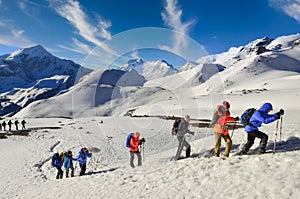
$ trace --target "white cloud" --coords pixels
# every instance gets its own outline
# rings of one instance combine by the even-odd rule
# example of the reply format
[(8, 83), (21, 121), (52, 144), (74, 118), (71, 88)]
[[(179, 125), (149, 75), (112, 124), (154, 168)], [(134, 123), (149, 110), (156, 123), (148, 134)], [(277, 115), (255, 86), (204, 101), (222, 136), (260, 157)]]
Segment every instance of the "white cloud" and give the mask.
[(88, 22), (88, 17), (85, 13), (81, 7), (79, 2), (75, 0), (49, 0), (50, 5), (53, 7), (58, 14), (68, 20), (70, 24), (72, 24), (78, 31), (79, 35), (83, 37), (86, 40), (101, 48), (106, 52), (111, 54), (115, 54), (113, 50), (103, 42), (104, 39), (111, 40), (111, 35), (108, 29), (111, 27), (111, 22), (103, 19), (97, 15), (98, 23), (96, 26)]
[[(172, 50), (180, 54), (181, 50), (187, 47), (188, 42), (186, 40), (186, 36), (189, 34), (190, 30), (195, 23), (195, 20), (191, 20), (184, 22), (182, 22), (182, 10), (178, 5), (178, 1), (176, 0), (164, 0), (164, 10), (161, 14), (164, 22), (166, 26), (178, 32), (178, 33), (174, 34), (174, 41), (173, 45)], [(167, 50), (167, 47), (164, 47), (165, 50)]]
[(1, 22), (0, 26), (2, 30), (0, 32), (4, 32), (0, 34), (0, 44), (3, 45), (8, 46), (19, 47), (23, 48), (25, 46), (31, 46), (35, 44), (31, 41), (24, 35), (25, 31), (26, 30), (19, 30), (12, 28), (9, 25), (2, 23)]
[(299, 22), (300, 22), (300, 0), (269, 0), (270, 5), (273, 7), (282, 11), (289, 16), (293, 18)]

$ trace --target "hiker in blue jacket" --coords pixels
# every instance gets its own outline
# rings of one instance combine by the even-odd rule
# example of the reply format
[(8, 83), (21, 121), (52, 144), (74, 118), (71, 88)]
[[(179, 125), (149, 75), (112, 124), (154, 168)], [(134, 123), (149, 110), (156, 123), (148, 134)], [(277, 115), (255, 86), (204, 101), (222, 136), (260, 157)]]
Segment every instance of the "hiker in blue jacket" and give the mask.
[(63, 163), (63, 159), (64, 153), (62, 150), (62, 152), (54, 154), (53, 165), (58, 171), (57, 176), (56, 174), (56, 179), (62, 179), (63, 175), (63, 171), (62, 169)]
[(69, 176), (68, 173), (69, 175), (69, 171), (71, 168), (71, 177), (74, 177), (74, 171), (73, 160), (78, 160), (75, 158), (73, 158), (72, 153), (72, 151), (69, 151), (65, 153), (64, 156), (64, 167), (66, 170), (66, 178), (70, 177)]
[(79, 151), (77, 159), (79, 163), (80, 169), (81, 167), (80, 176), (81, 176), (85, 174), (86, 169), (86, 165), (87, 157), (89, 157), (89, 159), (92, 155), (92, 153), (88, 153), (90, 152), (86, 149), (88, 148), (83, 147), (85, 148), (83, 148)]
[(264, 103), (261, 108), (256, 111), (251, 117), (249, 121), (249, 126), (248, 124), (245, 128), (246, 133), (247, 131), (247, 142), (244, 147), (240, 154), (246, 154), (254, 143), (254, 141), (256, 137), (261, 139), (259, 149), (259, 153), (265, 153), (265, 149), (267, 144), (268, 139), (268, 135), (260, 131), (259, 131), (258, 127), (261, 127), (262, 124), (268, 124), (273, 122), (280, 118), (284, 113), (284, 110), (282, 109), (278, 112), (274, 114), (270, 114), (268, 113), (274, 109), (270, 103)]

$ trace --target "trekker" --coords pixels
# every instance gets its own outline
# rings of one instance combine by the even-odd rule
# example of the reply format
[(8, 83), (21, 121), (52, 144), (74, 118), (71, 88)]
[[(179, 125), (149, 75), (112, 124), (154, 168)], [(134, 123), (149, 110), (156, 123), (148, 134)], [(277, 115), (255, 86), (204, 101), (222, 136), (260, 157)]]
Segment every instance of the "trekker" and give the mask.
[(73, 160), (78, 160), (74, 158), (73, 159), (72, 152), (73, 151), (69, 151), (65, 153), (64, 156), (64, 165), (63, 163), (65, 170), (66, 168), (66, 178), (70, 177), (69, 176), (69, 171), (71, 168), (71, 177), (74, 177), (74, 171)]
[(134, 163), (134, 155), (137, 155), (138, 159), (138, 166), (142, 166), (142, 158), (139, 148), (139, 146), (143, 144), (144, 141), (145, 143), (145, 139), (144, 138), (140, 139), (139, 138), (140, 134), (139, 132), (135, 132), (130, 140), (130, 166), (133, 168), (135, 168)]
[(92, 153), (89, 153), (89, 152), (86, 147), (83, 148), (79, 150), (81, 151), (79, 151), (77, 159), (79, 163), (80, 168), (81, 168), (80, 172), (80, 176), (84, 175), (86, 171), (86, 165), (87, 157), (89, 157), (89, 159), (92, 155)]
[(21, 122), (22, 128), (22, 130), (26, 129), (25, 125), (26, 123), (27, 122), (23, 119)]
[(2, 123), (3, 130), (6, 131), (6, 122), (4, 120)]
[(187, 115), (185, 117), (181, 119), (179, 124), (178, 125), (177, 139), (178, 139), (179, 143), (178, 149), (175, 158), (175, 160), (178, 160), (180, 157), (182, 151), (184, 146), (186, 149), (186, 158), (190, 157), (191, 153), (191, 145), (187, 142), (185, 138), (185, 134), (190, 133), (188, 134), (194, 135), (194, 132), (193, 132), (188, 129), (189, 127), (190, 117), (191, 116)]
[(19, 121), (17, 120), (15, 120), (14, 125), (15, 123), (16, 131), (18, 131), (18, 127)]
[(216, 143), (214, 149), (214, 154), (217, 158), (218, 157), (220, 156), (221, 138), (223, 138), (226, 143), (226, 147), (224, 152), (223, 155), (225, 157), (229, 157), (229, 153), (232, 148), (232, 141), (229, 135), (228, 125), (227, 127), (228, 122), (232, 122), (237, 121), (239, 120), (239, 116), (234, 118), (230, 116), (230, 110), (229, 112), (230, 107), (230, 103), (227, 101), (223, 101), (222, 105), (218, 105), (216, 108), (218, 119), (217, 119), (213, 129), (214, 130), (215, 140)]
[(9, 120), (8, 123), (9, 131), (11, 131), (11, 125), (13, 124), (11, 120)]
[(249, 121), (249, 126), (248, 124), (245, 128), (246, 133), (247, 131), (247, 142), (239, 154), (240, 155), (248, 154), (247, 153), (253, 144), (256, 137), (261, 139), (259, 147), (259, 153), (261, 154), (265, 153), (268, 139), (268, 135), (260, 131), (259, 131), (258, 127), (261, 127), (262, 124), (268, 124), (273, 122), (280, 118), (284, 114), (284, 110), (282, 109), (278, 112), (274, 114), (268, 114), (269, 112), (273, 110), (273, 108), (272, 104), (268, 103), (264, 103), (261, 107), (261, 108), (254, 112)]
[(63, 151), (59, 153), (55, 153), (52, 158), (53, 162), (53, 166), (57, 168), (56, 169), (58, 170), (56, 177), (56, 179), (62, 179), (63, 175), (63, 169), (62, 171), (63, 161), (64, 153)]
[(2, 131), (2, 124), (0, 122), (0, 131)]

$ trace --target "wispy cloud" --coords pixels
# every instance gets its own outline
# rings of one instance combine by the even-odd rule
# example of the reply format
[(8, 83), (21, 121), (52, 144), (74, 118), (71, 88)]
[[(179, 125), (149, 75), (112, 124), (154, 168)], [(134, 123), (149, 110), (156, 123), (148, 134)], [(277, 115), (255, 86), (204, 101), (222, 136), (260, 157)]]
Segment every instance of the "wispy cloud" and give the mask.
[(178, 4), (178, 0), (164, 0), (164, 10), (161, 14), (164, 22), (166, 26), (180, 33), (181, 34), (174, 34), (174, 41), (172, 49), (176, 52), (180, 53), (180, 50), (188, 46), (187, 45), (186, 37), (189, 33), (192, 27), (196, 22), (195, 20), (189, 20), (185, 22), (182, 21), (182, 10)]
[(97, 20), (97, 25), (93, 25), (88, 21), (88, 17), (80, 5), (79, 1), (73, 0), (49, 0), (50, 6), (54, 8), (54, 9), (58, 14), (66, 19), (71, 24), (77, 29), (79, 35), (89, 42), (103, 49), (106, 53), (114, 54), (113, 50), (102, 41), (106, 39), (109, 40), (111, 39), (111, 34), (108, 29), (111, 27), (111, 23), (109, 20), (105, 20), (99, 16), (96, 16)]
[(300, 24), (300, 0), (269, 0), (269, 5), (270, 3), (271, 7), (278, 9), (284, 12), (284, 13), (298, 21)]
[(25, 36), (25, 30), (19, 29), (14, 28), (9, 25), (2, 22), (0, 24), (0, 43), (1, 45), (17, 47), (21, 47), (34, 45), (34, 43), (29, 39)]

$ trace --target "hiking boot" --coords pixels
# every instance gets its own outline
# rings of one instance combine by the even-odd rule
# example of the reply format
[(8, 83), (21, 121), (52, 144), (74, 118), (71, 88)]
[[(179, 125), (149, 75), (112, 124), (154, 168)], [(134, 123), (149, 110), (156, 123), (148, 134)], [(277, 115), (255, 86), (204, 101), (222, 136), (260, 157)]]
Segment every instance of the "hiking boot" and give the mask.
[(238, 151), (237, 155), (246, 155), (247, 153), (247, 152), (243, 150), (239, 152)]
[(259, 149), (258, 153), (260, 154), (264, 154), (266, 152), (264, 148), (260, 148), (262, 149)]

